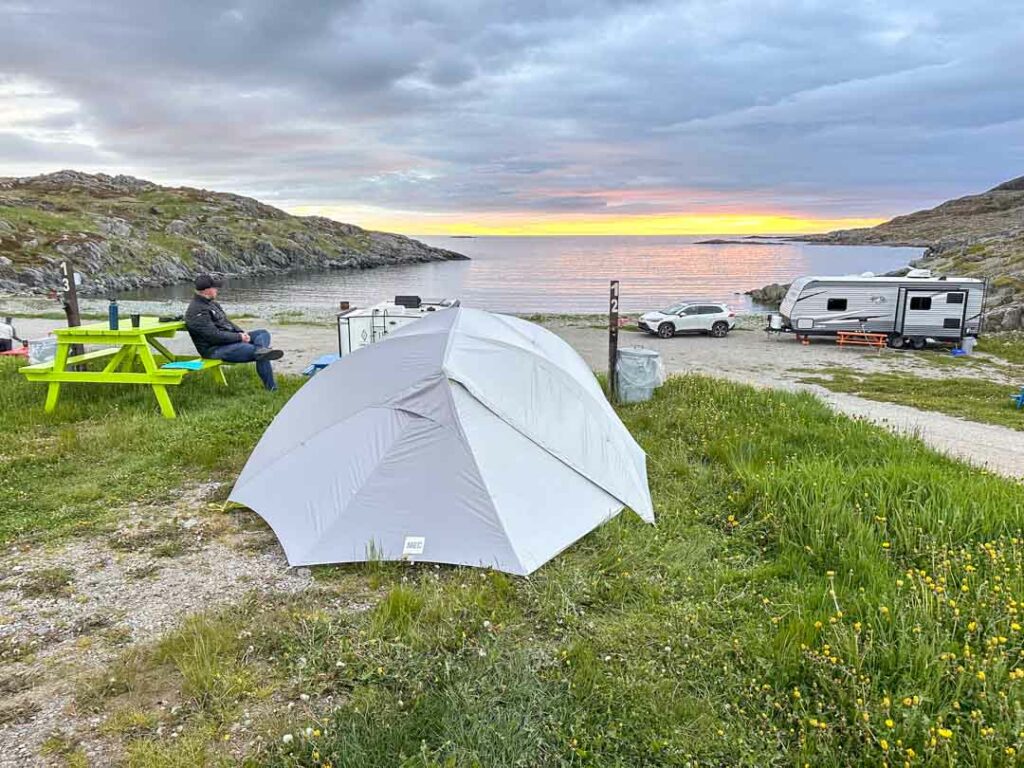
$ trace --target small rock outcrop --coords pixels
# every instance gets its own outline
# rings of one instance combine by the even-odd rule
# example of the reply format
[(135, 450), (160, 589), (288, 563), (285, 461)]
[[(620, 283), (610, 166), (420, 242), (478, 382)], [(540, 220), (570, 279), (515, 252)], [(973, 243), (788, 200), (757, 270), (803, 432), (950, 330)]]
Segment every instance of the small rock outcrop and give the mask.
[(0, 178), (0, 293), (45, 293), (58, 287), (58, 263), (69, 257), (84, 278), (80, 291), (87, 295), (105, 295), (119, 290), (163, 286), (191, 280), (196, 272), (209, 271), (231, 276), (255, 275), (303, 269), (343, 268), (360, 269), (378, 266), (465, 259), (461, 254), (433, 247), (401, 235), (375, 232), (322, 217), (297, 217), (248, 197), (185, 187), (170, 188), (125, 175), (89, 174), (70, 170), (28, 178)]
[(773, 308), (778, 308), (789, 289), (789, 284), (772, 283), (761, 288), (755, 289), (745, 292), (751, 298), (754, 303), (764, 307)]

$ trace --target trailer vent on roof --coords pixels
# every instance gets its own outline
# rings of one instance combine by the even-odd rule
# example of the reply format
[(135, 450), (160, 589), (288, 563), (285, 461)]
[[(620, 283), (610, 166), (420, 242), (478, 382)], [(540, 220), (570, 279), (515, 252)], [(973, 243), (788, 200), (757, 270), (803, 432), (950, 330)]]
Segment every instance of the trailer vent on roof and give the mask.
[(912, 279), (929, 279), (933, 277), (931, 270), (927, 269), (910, 269), (905, 277)]

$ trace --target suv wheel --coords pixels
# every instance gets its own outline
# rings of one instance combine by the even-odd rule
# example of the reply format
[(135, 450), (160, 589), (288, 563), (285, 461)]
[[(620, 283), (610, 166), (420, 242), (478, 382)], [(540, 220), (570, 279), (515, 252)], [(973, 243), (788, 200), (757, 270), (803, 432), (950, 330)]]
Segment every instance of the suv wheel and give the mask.
[(724, 321), (717, 321), (711, 327), (709, 334), (715, 338), (724, 338), (729, 331), (728, 323)]
[(659, 337), (664, 339), (671, 338), (675, 335), (675, 328), (673, 324), (669, 322), (664, 322), (658, 326), (657, 333)]

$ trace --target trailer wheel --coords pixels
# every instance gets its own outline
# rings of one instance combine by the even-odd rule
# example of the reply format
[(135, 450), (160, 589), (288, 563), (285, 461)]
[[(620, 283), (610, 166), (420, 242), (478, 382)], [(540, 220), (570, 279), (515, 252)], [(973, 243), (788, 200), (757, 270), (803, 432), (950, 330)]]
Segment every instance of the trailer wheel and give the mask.
[(911, 341), (912, 348), (915, 350), (923, 350), (926, 345), (926, 339), (922, 337), (914, 337)]
[(675, 328), (673, 324), (669, 322), (664, 322), (658, 326), (657, 333), (659, 337), (664, 339), (671, 338), (675, 335)]
[(889, 337), (889, 346), (894, 349), (903, 349), (906, 345), (907, 341), (906, 338), (899, 334), (894, 334)]
[(728, 324), (722, 320), (713, 324), (710, 330), (710, 335), (715, 338), (723, 338), (728, 334), (729, 330)]

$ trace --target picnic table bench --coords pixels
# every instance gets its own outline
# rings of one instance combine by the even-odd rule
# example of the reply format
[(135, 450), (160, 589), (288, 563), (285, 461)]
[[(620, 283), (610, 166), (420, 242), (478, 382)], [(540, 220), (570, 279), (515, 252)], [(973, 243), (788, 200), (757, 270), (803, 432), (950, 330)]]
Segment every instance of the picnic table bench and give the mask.
[[(159, 338), (171, 338), (186, 327), (183, 321), (164, 321), (151, 317), (141, 317), (139, 327), (132, 327), (126, 317), (115, 331), (104, 322), (56, 329), (57, 346), (54, 360), (22, 367), (18, 370), (28, 380), (48, 383), (45, 411), (52, 412), (56, 407), (62, 383), (127, 384), (151, 386), (164, 418), (174, 418), (176, 414), (166, 387), (180, 384), (188, 373), (215, 370), (222, 385), (228, 386), (221, 366), (222, 361), (172, 353), (160, 342)], [(108, 345), (104, 348), (80, 354), (71, 354), (74, 345)], [(193, 361), (200, 363), (198, 368), (166, 368), (169, 363)], [(80, 370), (85, 364), (105, 360), (102, 370)]]
[(873, 347), (880, 350), (886, 346), (888, 342), (888, 335), (884, 333), (856, 331), (838, 331), (836, 338), (836, 342), (839, 347), (852, 346), (864, 346)]

